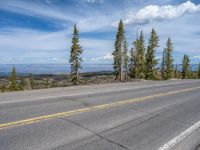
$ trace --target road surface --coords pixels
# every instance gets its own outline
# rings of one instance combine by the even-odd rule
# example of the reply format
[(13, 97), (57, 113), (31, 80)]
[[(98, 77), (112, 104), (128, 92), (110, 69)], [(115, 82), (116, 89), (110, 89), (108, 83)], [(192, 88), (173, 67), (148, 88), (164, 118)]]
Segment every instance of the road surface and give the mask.
[(188, 149), (200, 144), (200, 80), (172, 80), (170, 81), (160, 81), (152, 82), (152, 81), (136, 83), (120, 83), (100, 85), (93, 85), (51, 89), (9, 93), (0, 94), (0, 150), (95, 150), (151, 150)]

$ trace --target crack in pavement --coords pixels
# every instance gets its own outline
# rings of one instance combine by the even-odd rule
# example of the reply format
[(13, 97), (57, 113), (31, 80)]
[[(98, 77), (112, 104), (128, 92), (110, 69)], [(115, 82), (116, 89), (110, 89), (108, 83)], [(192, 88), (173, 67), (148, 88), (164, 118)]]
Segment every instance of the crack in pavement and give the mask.
[[(104, 139), (110, 143), (114, 144), (122, 148), (129, 150), (131, 150), (131, 149), (124, 145), (117, 142), (111, 140), (107, 138), (96, 132), (95, 132), (92, 130), (76, 122), (69, 119), (66, 119), (59, 117), (59, 119), (70, 122), (88, 131), (101, 138), (102, 139)], [(83, 146), (89, 144), (88, 142), (87, 144), (81, 145)], [(95, 141), (91, 142), (92, 143)], [(77, 149), (76, 147), (75, 149)]]

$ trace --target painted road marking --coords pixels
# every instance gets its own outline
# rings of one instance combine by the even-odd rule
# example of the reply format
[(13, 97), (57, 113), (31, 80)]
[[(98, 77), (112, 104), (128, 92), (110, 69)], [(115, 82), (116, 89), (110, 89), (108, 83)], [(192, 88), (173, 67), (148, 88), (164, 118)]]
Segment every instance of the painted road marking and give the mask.
[(196, 87), (190, 88), (178, 90), (169, 92), (156, 94), (138, 98), (115, 102), (101, 105), (94, 106), (81, 109), (74, 110), (70, 111), (64, 112), (48, 115), (38, 117), (34, 118), (28, 119), (12, 122), (1, 124), (0, 125), (0, 129), (22, 125), (28, 124), (32, 124), (32, 123), (44, 120), (57, 118), (60, 117), (72, 116), (73, 115), (91, 111), (103, 109), (110, 108), (118, 106), (127, 104), (136, 102), (140, 102), (148, 100), (154, 98), (156, 98), (164, 96), (176, 94), (185, 92), (190, 91), (197, 89), (200, 89), (200, 86)]
[(198, 122), (186, 130), (181, 133), (181, 134), (175, 137), (171, 140), (158, 149), (159, 150), (168, 150), (172, 149), (172, 148), (183, 140), (193, 132), (199, 128), (200, 126), (200, 121)]
[[(133, 87), (129, 88), (117, 89), (112, 89), (104, 90), (106, 89), (102, 90), (93, 92), (75, 93), (67, 94), (60, 95), (50, 96), (46, 96), (38, 98), (32, 98), (24, 100), (14, 101), (10, 101), (0, 102), (0, 106), (2, 104), (17, 103), (24, 102), (33, 101), (37, 101), (46, 99), (59, 98), (70, 96), (77, 96), (81, 95), (96, 94), (100, 93), (113, 92), (122, 91), (131, 90), (143, 88), (145, 88), (151, 87), (153, 86), (151, 85), (147, 85), (149, 86), (142, 86), (138, 88)], [(194, 83), (197, 81), (191, 81), (193, 82), (189, 81), (191, 82), (183, 82), (179, 83), (179, 82), (165, 84), (167, 83), (155, 85), (153, 87), (157, 87), (161, 86), (170, 85), (179, 85), (187, 83)]]

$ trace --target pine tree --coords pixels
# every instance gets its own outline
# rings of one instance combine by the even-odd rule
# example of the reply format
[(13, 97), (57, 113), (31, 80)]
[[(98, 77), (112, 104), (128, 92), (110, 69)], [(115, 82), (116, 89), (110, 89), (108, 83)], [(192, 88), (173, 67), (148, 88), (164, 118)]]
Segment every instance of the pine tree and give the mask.
[(138, 78), (142, 79), (144, 78), (145, 64), (144, 65), (145, 61), (145, 56), (144, 58), (145, 50), (145, 42), (144, 38), (143, 31), (141, 31), (139, 39), (138, 55), (138, 70), (137, 68), (138, 72)]
[(166, 50), (164, 48), (163, 53), (161, 65), (161, 73), (162, 79), (165, 79), (165, 60)]
[(131, 48), (130, 53), (129, 66), (129, 74), (131, 78), (136, 78), (136, 62), (135, 64), (136, 60), (135, 54), (136, 56), (134, 49), (135, 48)]
[(17, 77), (16, 69), (17, 68), (13, 67), (12, 72), (10, 78), (10, 82), (11, 86), (10, 84), (10, 90), (13, 91), (17, 91), (18, 90)]
[(146, 79), (156, 79), (156, 66), (158, 62), (157, 61), (155, 57), (156, 48), (159, 47), (158, 42), (159, 42), (159, 38), (158, 38), (157, 34), (154, 29), (152, 29), (150, 37), (148, 44), (147, 53), (146, 52), (145, 63), (145, 67), (146, 67), (145, 71), (145, 75)]
[(169, 79), (173, 77), (173, 69), (174, 71), (173, 66), (173, 58), (172, 53), (173, 49), (173, 45), (170, 38), (168, 38), (166, 45), (167, 47), (165, 49), (165, 68), (166, 66), (165, 73), (165, 77), (163, 78), (168, 79)]
[(20, 90), (24, 90), (24, 89), (26, 85), (26, 83), (23, 76), (22, 76), (20, 80), (19, 87)]
[(182, 61), (182, 78), (184, 79), (188, 79), (190, 76), (190, 61), (189, 56), (185, 54)]
[(4, 85), (2, 85), (1, 88), (1, 92), (6, 92), (7, 90), (6, 86)]
[(114, 52), (112, 54), (114, 58), (114, 62), (113, 65), (115, 76), (116, 76), (115, 79), (119, 79), (122, 83), (123, 79), (123, 76), (124, 68), (127, 68), (124, 66), (127, 66), (127, 57), (128, 59), (127, 54), (127, 44), (125, 36), (124, 26), (122, 20), (120, 20), (118, 27), (117, 36), (116, 34), (115, 48)]
[(135, 78), (143, 79), (144, 77), (145, 65), (144, 60), (145, 62), (144, 52), (145, 54), (145, 43), (144, 38), (143, 31), (141, 31), (140, 36), (140, 37), (136, 39), (133, 43), (133, 45), (135, 52)]
[(175, 78), (179, 78), (179, 76), (178, 65), (176, 64), (174, 72), (174, 76)]
[(145, 57), (145, 78), (147, 79), (151, 79), (153, 70), (152, 69), (152, 59), (150, 55), (151, 52), (150, 47), (149, 45), (147, 48), (147, 51)]
[(128, 43), (126, 42), (126, 38), (124, 43), (123, 50), (123, 71), (125, 75), (124, 74), (125, 78), (126, 79), (127, 79), (128, 69), (128, 63), (129, 59), (128, 54)]
[(34, 89), (35, 85), (35, 82), (34, 77), (32, 73), (30, 73), (29, 76), (29, 81), (30, 81), (28, 86), (30, 90), (31, 89)]
[(133, 43), (134, 49), (133, 47), (134, 53), (134, 67), (133, 65), (134, 69), (134, 78), (139, 78), (139, 69), (138, 71), (139, 67), (139, 47), (140, 43), (139, 39), (136, 39)]
[(198, 71), (198, 79), (200, 79), (200, 64), (199, 62)]
[(44, 82), (45, 88), (49, 88), (49, 80), (48, 76), (45, 80), (45, 84)]
[(70, 56), (70, 60), (69, 62), (71, 65), (71, 79), (72, 83), (76, 85), (79, 84), (79, 69), (81, 69), (81, 64), (82, 60), (81, 55), (83, 51), (80, 45), (79, 44), (79, 32), (75, 24), (74, 26), (73, 34), (72, 43)]

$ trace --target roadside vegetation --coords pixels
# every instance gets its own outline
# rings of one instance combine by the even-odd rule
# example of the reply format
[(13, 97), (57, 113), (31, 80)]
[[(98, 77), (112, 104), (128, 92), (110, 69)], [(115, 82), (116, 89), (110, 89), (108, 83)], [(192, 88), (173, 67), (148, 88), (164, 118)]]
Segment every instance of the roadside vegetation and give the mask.
[(161, 60), (161, 64), (159, 66), (159, 61), (156, 57), (156, 51), (159, 46), (159, 39), (158, 35), (154, 29), (152, 29), (147, 45), (145, 45), (145, 38), (142, 30), (139, 35), (132, 43), (130, 47), (127, 42), (125, 33), (126, 33), (122, 20), (120, 20), (117, 31), (116, 38), (114, 46), (114, 50), (112, 54), (114, 59), (113, 66), (114, 72), (88, 73), (80, 73), (81, 65), (83, 61), (81, 57), (83, 50), (79, 42), (79, 32), (76, 25), (74, 25), (71, 50), (70, 53), (70, 58), (69, 62), (71, 66), (71, 71), (69, 75), (35, 75), (31, 74), (24, 76), (18, 76), (16, 68), (13, 68), (9, 78), (5, 77), (0, 80), (0, 92), (16, 91), (56, 87), (62, 87), (81, 84), (81, 85), (86, 84), (104, 83), (121, 82), (140, 80), (168, 80), (173, 78), (178, 79), (200, 79), (200, 62), (199, 65), (198, 70), (195, 71), (190, 69), (190, 58), (186, 53), (183, 57), (181, 66), (180, 68), (180, 64), (174, 64), (173, 51), (174, 49), (172, 40), (169, 36), (166, 42), (166, 46), (163, 50), (163, 52)]

